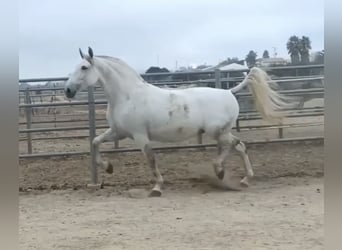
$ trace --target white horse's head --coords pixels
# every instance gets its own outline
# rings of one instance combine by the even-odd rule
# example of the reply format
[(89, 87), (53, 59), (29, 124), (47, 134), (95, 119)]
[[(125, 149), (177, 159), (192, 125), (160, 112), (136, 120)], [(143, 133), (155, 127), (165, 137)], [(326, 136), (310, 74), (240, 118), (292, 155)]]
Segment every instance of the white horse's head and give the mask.
[(71, 98), (75, 96), (77, 92), (85, 89), (89, 86), (92, 86), (96, 84), (99, 78), (99, 76), (94, 66), (94, 61), (93, 57), (94, 57), (93, 51), (89, 46), (88, 51), (88, 55), (84, 55), (80, 48), (79, 51), (82, 59), (81, 63), (77, 65), (75, 70), (69, 75), (69, 79), (67, 81), (65, 85), (65, 93), (66, 97)]

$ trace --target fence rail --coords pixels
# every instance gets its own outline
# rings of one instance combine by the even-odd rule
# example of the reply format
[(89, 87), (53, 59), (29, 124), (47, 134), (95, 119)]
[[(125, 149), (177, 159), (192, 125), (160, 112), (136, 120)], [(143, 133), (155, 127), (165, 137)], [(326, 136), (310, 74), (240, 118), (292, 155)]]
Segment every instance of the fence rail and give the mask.
[[(21, 133), (28, 133), (47, 132), (60, 131), (81, 130), (86, 130), (90, 129), (90, 126), (72, 126), (68, 127), (66, 126), (64, 127), (43, 128), (35, 128), (19, 129), (18, 132)], [(293, 117), (316, 116), (322, 115), (324, 114), (324, 110), (318, 109), (320, 110), (315, 110), (312, 112), (308, 113), (290, 114), (286, 116), (290, 118)], [(246, 113), (245, 115), (239, 116), (238, 120), (252, 120), (261, 119), (261, 117), (258, 113), (254, 112), (255, 113)], [(110, 127), (107, 125), (98, 125), (94, 128), (99, 129), (105, 129)], [(275, 125), (267, 125), (271, 127)], [(233, 127), (234, 130), (237, 127)]]
[[(87, 105), (90, 103), (87, 101), (66, 101), (64, 102), (57, 102), (53, 103), (49, 102), (44, 103), (24, 104), (19, 104), (19, 108), (32, 107), (47, 107), (68, 106), (78, 106)], [(309, 95), (314, 94), (324, 94), (324, 88), (314, 88), (310, 89), (290, 90), (277, 91), (282, 94), (293, 95), (298, 95), (305, 94)], [(252, 97), (251, 93), (247, 92), (248, 93), (236, 93), (235, 95), (238, 97)], [(97, 100), (99, 101), (94, 101), (94, 104), (103, 104), (103, 105), (107, 104), (107, 100)]]
[[(58, 120), (54, 119), (38, 121), (32, 121), (31, 124), (49, 124), (66, 123), (85, 122), (89, 122), (89, 119), (79, 119), (81, 118), (75, 119), (76, 118), (72, 119), (68, 119)], [(309, 111), (316, 112), (320, 112), (324, 113), (324, 109), (323, 107), (319, 108), (315, 107), (306, 107), (308, 108), (296, 109), (291, 110), (296, 112), (301, 113)], [(257, 112), (254, 110), (243, 110), (241, 111), (240, 112), (240, 118), (242, 114), (253, 114)], [(104, 121), (108, 121), (107, 120), (104, 116), (104, 118), (96, 118), (96, 122)], [(59, 117), (67, 117), (74, 116), (74, 114), (71, 114), (67, 115), (59, 115)], [(47, 118), (51, 118), (51, 115), (43, 116), (39, 115), (38, 117), (41, 118), (45, 117)], [(28, 123), (24, 122), (19, 122), (19, 125), (25, 125)]]
[[(323, 141), (325, 137), (316, 136), (318, 137), (307, 137), (285, 138), (277, 139), (263, 140), (247, 141), (244, 143), (248, 145), (259, 144), (275, 143), (284, 142), (289, 142), (312, 141)], [(91, 155), (90, 151), (80, 151), (78, 152), (66, 152), (48, 153), (24, 154), (19, 156), (20, 159), (29, 158), (40, 158), (59, 157), (63, 157), (81, 155)], [(157, 151), (175, 150), (186, 149), (191, 149), (206, 148), (217, 147), (217, 144), (211, 144), (202, 144), (182, 145), (172, 146), (154, 147), (153, 149)], [(115, 153), (136, 152), (140, 152), (141, 149), (137, 148), (117, 148), (119, 149), (103, 150), (99, 151), (102, 153)]]

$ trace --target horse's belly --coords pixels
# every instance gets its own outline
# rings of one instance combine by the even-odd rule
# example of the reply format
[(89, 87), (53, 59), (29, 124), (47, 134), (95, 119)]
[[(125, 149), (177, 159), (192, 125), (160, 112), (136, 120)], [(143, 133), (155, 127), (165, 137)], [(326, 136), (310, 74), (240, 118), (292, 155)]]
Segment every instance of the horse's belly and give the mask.
[(177, 127), (163, 127), (156, 129), (153, 131), (149, 131), (149, 134), (150, 140), (154, 141), (165, 142), (172, 142), (183, 141), (191, 138), (197, 135), (199, 131), (199, 129), (194, 127), (189, 127), (179, 126)]

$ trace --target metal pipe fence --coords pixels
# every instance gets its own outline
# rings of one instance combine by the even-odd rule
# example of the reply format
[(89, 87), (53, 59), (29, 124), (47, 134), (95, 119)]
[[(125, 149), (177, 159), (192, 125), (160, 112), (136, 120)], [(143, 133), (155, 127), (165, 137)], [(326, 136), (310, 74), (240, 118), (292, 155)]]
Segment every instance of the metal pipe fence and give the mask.
[[(49, 96), (41, 92), (46, 91), (61, 91), (64, 87), (55, 87), (51, 88), (43, 87), (31, 87), (18, 90), (24, 93), (25, 104), (19, 104), (19, 109), (25, 109), (26, 121), (18, 124), (26, 125), (26, 129), (19, 129), (19, 134), (26, 134), (25, 139), (27, 143), (28, 154), (19, 154), (19, 159), (42, 157), (49, 157), (79, 155), (90, 155), (90, 165), (91, 179), (93, 184), (97, 184), (97, 167), (95, 163), (94, 150), (92, 141), (96, 135), (96, 129), (103, 129), (108, 128), (108, 125), (95, 125), (100, 120), (96, 118), (95, 108), (107, 104), (107, 100), (95, 100), (94, 95), (102, 92), (100, 87), (97, 86), (88, 88), (83, 94), (87, 94), (87, 101), (44, 102), (38, 103), (31, 103), (31, 99), (30, 92), (39, 90), (39, 94), (36, 92), (35, 97), (39, 97), (40, 95)], [(87, 152), (78, 152), (32, 153), (32, 141), (45, 138), (32, 138), (32, 133), (56, 132), (61, 131), (71, 131), (73, 130), (89, 130), (89, 136), (75, 136), (70, 138), (84, 138), (89, 137), (89, 146), (90, 150)], [(32, 116), (32, 108), (57, 107), (67, 107), (65, 106), (87, 107), (88, 113), (88, 119), (81, 120), (89, 125), (77, 126), (50, 127), (38, 128), (32, 128), (32, 124), (48, 124), (48, 121), (33, 121)], [(164, 82), (160, 81), (152, 84), (159, 86), (165, 86), (174, 85), (178, 86), (188, 84), (192, 84), (199, 85), (203, 83), (214, 83), (214, 88), (223, 88), (222, 82), (242, 80), (244, 77), (230, 77), (229, 73), (234, 72), (248, 72), (248, 70), (221, 71), (216, 69), (212, 71), (200, 72), (153, 73), (141, 75), (146, 78), (151, 78), (157, 76), (192, 75), (211, 74), (212, 78), (208, 79), (188, 81)], [(261, 119), (261, 116), (254, 110), (241, 110), (238, 120), (234, 128), (238, 131), (244, 130), (271, 129), (278, 129), (278, 135), (279, 139), (262, 141), (256, 143), (280, 142), (298, 140), (305, 140), (305, 138), (297, 138), (283, 139), (283, 128), (306, 126), (319, 126), (323, 124), (319, 123), (295, 124), (257, 125), (241, 126), (240, 122)], [(324, 88), (313, 88), (309, 89), (285, 90), (279, 91), (280, 93), (291, 96), (307, 96), (324, 97)], [(287, 117), (324, 116), (324, 107), (316, 108), (305, 108), (294, 110)], [(279, 79), (273, 79), (269, 82), (298, 82), (320, 80), (324, 80), (324, 76), (305, 76), (303, 77), (290, 77)], [(203, 144), (200, 136), (198, 144), (194, 145), (170, 146), (157, 148), (157, 150), (170, 150), (190, 148), (201, 148), (212, 147), (214, 144)], [(63, 77), (58, 78), (49, 78), (23, 79), (19, 80), (20, 83), (54, 81), (65, 81), (69, 78)], [(311, 66), (279, 67), (267, 68), (267, 70), (290, 69), (321, 68), (325, 67), (322, 65), (309, 65)], [(115, 149), (107, 151), (100, 151), (103, 153), (114, 152), (134, 152), (139, 149), (131, 149), (119, 148), (119, 141), (115, 141)], [(239, 100), (252, 97), (250, 92), (241, 92), (236, 95)], [(321, 137), (306, 138), (308, 140), (321, 140)], [(55, 124), (68, 121), (57, 121), (56, 116), (54, 120)], [(227, 73), (227, 77), (222, 77), (222, 73)], [(52, 139), (58, 139), (58, 137), (49, 137)], [(69, 121), (72, 122), (81, 122), (79, 121)], [(68, 138), (62, 136), (59, 138)], [(252, 144), (256, 142), (248, 142)]]

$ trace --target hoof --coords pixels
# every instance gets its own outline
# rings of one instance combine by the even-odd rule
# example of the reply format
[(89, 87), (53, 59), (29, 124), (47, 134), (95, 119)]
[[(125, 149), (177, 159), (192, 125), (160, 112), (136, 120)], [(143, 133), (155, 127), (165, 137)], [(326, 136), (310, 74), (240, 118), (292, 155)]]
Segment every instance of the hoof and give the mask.
[(240, 181), (240, 185), (244, 187), (249, 187), (249, 185), (247, 177), (245, 177)]
[(111, 163), (109, 161), (108, 164), (106, 171), (108, 174), (112, 174), (113, 172), (113, 167)]
[(223, 180), (225, 174), (224, 170), (221, 170), (221, 171), (217, 173), (217, 177), (221, 180)]
[(156, 190), (152, 190), (150, 194), (149, 193), (149, 197), (161, 197), (161, 193), (162, 195), (161, 191)]

